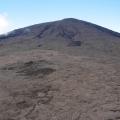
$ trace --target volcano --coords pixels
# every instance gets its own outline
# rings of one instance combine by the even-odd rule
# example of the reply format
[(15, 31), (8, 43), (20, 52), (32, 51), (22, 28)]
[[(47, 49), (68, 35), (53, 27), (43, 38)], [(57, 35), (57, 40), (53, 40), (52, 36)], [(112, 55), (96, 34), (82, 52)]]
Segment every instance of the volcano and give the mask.
[[(12, 47), (17, 44), (20, 47), (18, 48), (23, 47), (23, 49), (31, 48), (35, 48), (40, 47), (38, 48), (42, 49), (63, 50), (64, 52), (67, 51), (73, 54), (79, 54), (77, 55), (84, 53), (82, 54), (94, 55), (103, 54), (119, 56), (120, 48), (120, 33), (115, 32), (113, 31), (94, 24), (76, 19), (72, 18), (68, 18), (62, 20), (33, 25), (31, 26), (15, 30), (10, 32), (6, 35), (1, 35), (0, 38), (0, 43), (3, 45), (7, 44), (12, 44)], [(68, 49), (66, 50), (63, 49)]]
[(115, 32), (106, 28), (99, 26), (95, 24), (72, 18), (69, 18), (51, 22), (38, 24), (14, 30), (6, 34), (0, 36), (0, 120), (120, 120), (120, 33)]

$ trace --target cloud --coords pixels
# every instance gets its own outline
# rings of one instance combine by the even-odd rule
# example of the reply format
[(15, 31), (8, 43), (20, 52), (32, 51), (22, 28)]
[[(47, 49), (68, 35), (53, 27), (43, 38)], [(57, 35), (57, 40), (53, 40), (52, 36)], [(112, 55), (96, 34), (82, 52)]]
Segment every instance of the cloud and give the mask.
[(9, 21), (6, 14), (0, 14), (0, 34), (2, 34), (8, 31), (9, 26), (9, 24), (10, 26)]

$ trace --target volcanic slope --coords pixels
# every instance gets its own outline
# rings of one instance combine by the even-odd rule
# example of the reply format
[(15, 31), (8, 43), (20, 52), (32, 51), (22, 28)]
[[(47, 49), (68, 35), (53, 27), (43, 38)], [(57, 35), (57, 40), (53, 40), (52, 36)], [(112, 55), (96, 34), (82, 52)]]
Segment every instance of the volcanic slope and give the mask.
[(0, 120), (120, 120), (120, 54), (119, 56), (120, 48), (120, 34), (99, 26), (83, 21), (71, 18), (52, 22), (39, 24), (28, 27), (15, 30), (5, 35), (0, 35)]
[(79, 20), (72, 18), (68, 18), (62, 20), (51, 22), (39, 24), (15, 30), (10, 32), (6, 35), (1, 35), (0, 38), (1, 43), (0, 41), (1, 52), (0, 52), (2, 55), (4, 51), (6, 52), (8, 47), (8, 52), (12, 52), (24, 50), (37, 49), (56, 50), (64, 52), (75, 55), (81, 55), (79, 54), (91, 56), (98, 55), (102, 55), (119, 56), (120, 48), (120, 33), (115, 32), (110, 30), (91, 23)]

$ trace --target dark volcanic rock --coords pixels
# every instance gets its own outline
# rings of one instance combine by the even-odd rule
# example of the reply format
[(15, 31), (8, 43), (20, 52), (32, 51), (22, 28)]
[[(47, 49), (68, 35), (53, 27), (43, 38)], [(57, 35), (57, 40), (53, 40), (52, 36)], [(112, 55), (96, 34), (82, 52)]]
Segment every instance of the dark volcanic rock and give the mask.
[[(17, 45), (20, 50), (37, 48), (41, 49), (58, 50), (63, 50), (65, 53), (64, 49), (72, 49), (74, 55), (75, 54), (79, 54), (81, 53), (91, 55), (109, 54), (113, 56), (119, 55), (120, 49), (120, 33), (118, 33), (100, 26), (87, 22), (80, 20), (79, 20), (72, 18), (67, 18), (69, 19), (64, 19), (62, 20), (50, 22), (39, 24), (34, 25), (27, 27), (15, 30), (6, 35), (1, 35), (0, 38), (0, 43), (3, 44), (9, 43), (10, 44), (14, 43), (16, 44), (14, 48), (15, 50)], [(76, 48), (74, 52), (74, 49), (76, 47), (80, 49), (76, 52)], [(71, 50), (68, 50), (69, 53), (71, 53)], [(69, 46), (74, 46), (71, 48), (67, 46)]]
[(6, 39), (10, 37), (16, 37), (26, 35), (30, 36), (28, 35), (31, 35), (27, 33), (30, 33), (39, 38), (43, 38), (52, 36), (56, 38), (57, 37), (59, 36), (60, 37), (67, 39), (74, 39), (77, 34), (78, 36), (78, 34), (82, 36), (84, 36), (84, 38), (88, 37), (84, 35), (89, 34), (94, 37), (95, 37), (95, 34), (97, 37), (101, 37), (96, 35), (102, 34), (107, 36), (108, 35), (116, 37), (120, 37), (120, 33), (118, 33), (108, 29), (102, 27), (91, 23), (80, 20), (79, 20), (72, 18), (68, 18), (66, 19), (65, 19), (53, 22), (44, 23), (35, 25), (28, 27), (23, 28), (15, 30), (10, 32), (6, 35), (2, 35), (1, 34), (0, 39)]
[(81, 41), (73, 41), (67, 46), (81, 46)]

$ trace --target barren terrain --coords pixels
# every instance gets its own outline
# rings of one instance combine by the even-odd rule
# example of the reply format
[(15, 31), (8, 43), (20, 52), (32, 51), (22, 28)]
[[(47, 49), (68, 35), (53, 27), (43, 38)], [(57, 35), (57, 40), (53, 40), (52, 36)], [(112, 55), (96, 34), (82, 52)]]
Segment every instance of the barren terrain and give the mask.
[[(61, 39), (54, 36), (54, 31), (50, 35), (55, 38), (54, 40), (48, 39), (51, 29), (45, 32), (44, 30), (38, 35), (39, 39), (34, 37), (33, 33), (27, 36), (27, 37), (23, 35), (19, 36), (8, 36), (8, 38), (1, 36), (0, 57), (0, 120), (120, 120), (120, 58), (119, 54), (120, 48), (120, 41), (119, 34), (113, 32), (105, 33), (106, 29), (103, 29), (103, 33), (98, 31), (94, 32), (94, 36), (92, 33), (87, 33), (89, 30), (84, 28), (86, 36), (82, 36), (79, 42), (77, 37), (75, 38), (78, 40), (73, 40), (74, 37), (70, 38), (71, 34), (65, 33), (64, 34)], [(88, 37), (90, 34), (91, 36), (89, 41)], [(77, 22), (72, 19), (72, 22)], [(45, 35), (48, 38), (44, 38)], [(65, 25), (62, 23), (63, 27)], [(36, 28), (32, 27), (36, 30)], [(41, 37), (43, 37), (41, 41)]]

